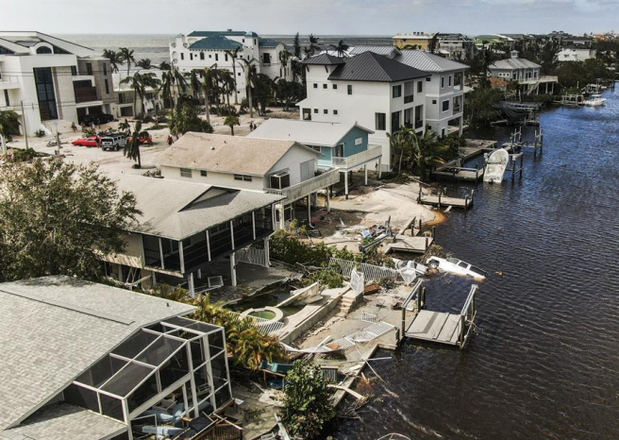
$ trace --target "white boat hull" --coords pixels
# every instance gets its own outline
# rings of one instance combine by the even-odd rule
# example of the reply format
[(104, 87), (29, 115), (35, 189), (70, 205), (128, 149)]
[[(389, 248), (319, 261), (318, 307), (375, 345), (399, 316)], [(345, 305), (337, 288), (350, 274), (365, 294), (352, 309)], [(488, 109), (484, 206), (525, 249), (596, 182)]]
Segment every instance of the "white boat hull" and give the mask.
[(488, 158), (486, 166), (484, 173), (483, 181), (490, 183), (497, 183), (501, 182), (509, 161), (509, 153), (505, 149), (501, 148), (493, 152)]

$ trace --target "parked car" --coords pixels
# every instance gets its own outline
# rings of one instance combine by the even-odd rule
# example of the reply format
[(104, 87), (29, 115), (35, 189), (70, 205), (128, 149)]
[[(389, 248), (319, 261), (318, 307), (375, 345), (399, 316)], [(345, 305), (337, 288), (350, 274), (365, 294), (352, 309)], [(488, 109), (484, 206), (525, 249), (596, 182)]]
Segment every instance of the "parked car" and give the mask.
[(112, 150), (117, 151), (125, 147), (127, 143), (127, 139), (125, 135), (116, 133), (108, 134), (101, 137), (101, 146), (103, 150)]
[(73, 141), (72, 144), (75, 146), (96, 147), (99, 147), (101, 140), (102, 139), (98, 136), (89, 136), (85, 138), (80, 138)]
[(110, 114), (102, 113), (98, 114), (91, 114), (83, 116), (79, 122), (85, 125), (89, 125), (93, 124), (98, 125), (110, 122), (114, 120), (114, 116)]
[(459, 259), (450, 257), (446, 258), (447, 259), (433, 256), (427, 260), (428, 267), (429, 266), (442, 272), (452, 273), (458, 275), (470, 276), (477, 279), (485, 279), (487, 275), (485, 271)]
[[(141, 145), (143, 144), (152, 145), (153, 143), (152, 137), (148, 132), (144, 131), (140, 133), (139, 132), (138, 140)], [(127, 142), (131, 142), (132, 141), (132, 137), (127, 138)]]

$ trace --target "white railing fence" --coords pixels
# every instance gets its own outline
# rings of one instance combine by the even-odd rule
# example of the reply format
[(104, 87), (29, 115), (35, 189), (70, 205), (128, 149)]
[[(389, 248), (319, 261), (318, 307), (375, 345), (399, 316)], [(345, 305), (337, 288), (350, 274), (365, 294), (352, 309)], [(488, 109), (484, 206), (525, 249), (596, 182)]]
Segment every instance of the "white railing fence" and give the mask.
[(237, 262), (242, 262), (244, 263), (266, 267), (268, 266), (264, 249), (260, 249), (252, 247), (247, 247), (236, 252), (236, 258)]
[(382, 148), (383, 147), (379, 146), (368, 148), (368, 149), (359, 153), (350, 156), (344, 157), (332, 157), (332, 165), (337, 167), (346, 169), (357, 166), (372, 160), (376, 160), (382, 156)]
[(337, 264), (340, 268), (344, 277), (350, 279), (353, 269), (357, 268), (363, 275), (365, 280), (375, 281), (386, 278), (395, 281), (399, 280), (401, 276), (398, 270), (380, 266), (373, 265), (365, 263), (357, 263), (353, 261), (334, 258), (330, 258), (330, 264)]
[(246, 318), (252, 320), (259, 331), (266, 335), (270, 335), (282, 329), (285, 325), (285, 323), (280, 321), (271, 321), (267, 319), (254, 316), (243, 316), (235, 311), (231, 313), (236, 316), (236, 318), (240, 320)]

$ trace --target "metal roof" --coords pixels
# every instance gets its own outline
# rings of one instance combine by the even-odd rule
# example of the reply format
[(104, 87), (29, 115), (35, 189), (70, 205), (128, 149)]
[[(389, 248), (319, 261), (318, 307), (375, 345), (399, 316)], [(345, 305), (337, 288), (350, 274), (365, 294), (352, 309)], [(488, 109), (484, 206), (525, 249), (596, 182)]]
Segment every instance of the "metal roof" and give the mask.
[(257, 129), (250, 133), (247, 137), (257, 138), (280, 139), (293, 140), (306, 145), (319, 146), (335, 147), (340, 140), (356, 126), (360, 129), (369, 133), (373, 133), (373, 131), (359, 125), (355, 122), (341, 123), (337, 123), (281, 119), (268, 119), (261, 124)]
[(531, 68), (540, 68), (541, 66), (529, 60), (522, 58), (508, 58), (506, 59), (498, 60), (489, 66), (489, 69), (505, 69), (509, 70)]
[(345, 60), (341, 57), (334, 56), (327, 53), (321, 53), (321, 54), (308, 58), (304, 59), (301, 64), (312, 65), (335, 65), (344, 64)]
[(59, 403), (47, 406), (38, 411), (23, 424), (14, 428), (0, 431), (0, 440), (88, 440), (109, 438), (127, 431), (127, 427), (124, 423), (88, 410), (65, 403)]
[(204, 37), (217, 36), (215, 35), (222, 36), (248, 36), (255, 37), (259, 36), (254, 32), (248, 31), (239, 31), (227, 30), (225, 31), (194, 31), (188, 34), (188, 36), (193, 37)]
[(260, 39), (259, 44), (260, 47), (268, 47), (272, 48), (276, 47), (281, 44), (283, 44), (282, 42), (277, 40), (271, 39)]
[(156, 297), (63, 276), (54, 276), (20, 281), (0, 283), (0, 310), (4, 311), (0, 324), (0, 347), (4, 348), (0, 359), (0, 390), (3, 406), (0, 416), (0, 430), (19, 423), (67, 387), (76, 377), (141, 327), (173, 316), (187, 314), (194, 310), (192, 306)]
[[(29, 47), (40, 42), (45, 42), (69, 53), (81, 57), (92, 57), (97, 55), (94, 50), (85, 46), (66, 40), (43, 33), (35, 31), (0, 31), (0, 39), (15, 45), (15, 47), (9, 48), (16, 53), (29, 53)], [(17, 46), (21, 47), (23, 50), (15, 50)]]
[(329, 77), (329, 80), (389, 82), (400, 81), (428, 76), (428, 72), (424, 72), (410, 66), (373, 52), (363, 52), (361, 54), (345, 59), (345, 64), (338, 66)]
[(366, 52), (371, 52), (386, 56), (416, 69), (428, 72), (443, 72), (457, 70), (468, 69), (469, 66), (448, 59), (422, 50), (401, 50), (388, 46), (355, 46), (351, 51), (352, 54), (360, 54)]
[[(133, 192), (137, 202), (136, 206), (142, 213), (129, 231), (136, 232), (177, 240), (181, 240), (233, 219), (239, 216), (281, 200), (282, 196), (253, 191), (217, 187), (207, 184), (175, 179), (160, 179), (141, 176), (124, 174), (116, 176), (117, 184), (120, 190)], [(191, 164), (187, 168), (193, 168)]]
[(238, 42), (229, 39), (224, 36), (218, 35), (214, 35), (199, 40), (190, 45), (189, 48), (191, 50), (233, 50), (243, 46)]
[(313, 150), (297, 143), (293, 140), (275, 140), (257, 139), (248, 137), (192, 132), (188, 132), (158, 156), (160, 166), (167, 166), (189, 168), (229, 174), (242, 174), (256, 176), (265, 176), (291, 148), (302, 148), (313, 154), (319, 154)]

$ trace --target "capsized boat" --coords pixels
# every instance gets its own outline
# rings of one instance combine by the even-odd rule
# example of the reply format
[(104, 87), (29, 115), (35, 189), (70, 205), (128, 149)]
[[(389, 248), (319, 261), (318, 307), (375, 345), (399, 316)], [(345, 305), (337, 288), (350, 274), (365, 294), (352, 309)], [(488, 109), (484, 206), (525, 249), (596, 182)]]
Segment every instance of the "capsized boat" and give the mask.
[(485, 279), (487, 275), (485, 271), (466, 262), (453, 257), (443, 258), (432, 256), (427, 261), (428, 266), (437, 269), (442, 272), (452, 273), (457, 275), (470, 276), (477, 279)]
[(592, 94), (589, 98), (584, 101), (584, 105), (591, 106), (595, 107), (604, 105), (606, 101), (605, 97), (604, 99), (600, 94)]
[(488, 183), (501, 182), (509, 161), (509, 153), (503, 148), (493, 151), (487, 159), (485, 171), (484, 172), (483, 181)]

